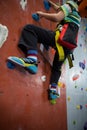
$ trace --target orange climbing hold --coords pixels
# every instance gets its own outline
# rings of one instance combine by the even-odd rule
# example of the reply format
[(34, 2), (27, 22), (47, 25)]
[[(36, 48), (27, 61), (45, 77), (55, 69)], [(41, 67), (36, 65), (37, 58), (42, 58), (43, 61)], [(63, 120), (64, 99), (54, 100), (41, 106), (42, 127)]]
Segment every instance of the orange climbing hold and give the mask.
[(72, 78), (73, 81), (77, 80), (79, 78), (79, 74), (75, 74)]

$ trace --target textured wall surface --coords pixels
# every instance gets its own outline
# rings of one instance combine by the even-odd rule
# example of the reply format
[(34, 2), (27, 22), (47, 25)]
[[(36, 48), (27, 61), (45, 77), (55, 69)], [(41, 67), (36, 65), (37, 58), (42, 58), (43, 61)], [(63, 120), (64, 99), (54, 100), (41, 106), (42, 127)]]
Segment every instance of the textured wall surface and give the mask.
[(67, 101), (67, 118), (68, 130), (85, 130), (84, 128), (85, 126), (85, 122), (86, 124), (86, 128), (87, 130), (87, 19), (82, 19), (81, 24), (81, 26), (79, 32), (78, 42), (78, 46), (75, 50), (74, 52), (74, 56), (75, 60), (73, 61), (74, 67), (70, 69), (68, 69), (68, 64), (66, 64), (66, 79)]
[[(19, 0), (0, 0), (0, 23), (8, 28), (8, 35), (7, 39), (3, 45), (0, 49), (0, 130), (61, 130), (59, 129), (67, 130), (66, 103), (66, 88), (61, 88), (61, 97), (62, 98), (58, 99), (57, 104), (53, 106), (49, 103), (47, 94), (47, 90), (49, 85), (50, 71), (50, 66), (47, 61), (43, 58), (43, 56), (39, 54), (38, 57), (40, 61), (39, 67), (38, 68), (38, 72), (36, 75), (32, 75), (27, 72), (27, 71), (17, 68), (12, 70), (7, 68), (6, 61), (8, 56), (17, 56), (22, 57), (24, 56), (22, 52), (17, 48), (17, 44), (20, 36), (21, 31), (25, 24), (32, 23), (36, 25), (46, 27), (44, 28), (54, 29), (55, 25), (43, 19), (41, 21), (37, 22), (34, 21), (31, 16), (36, 10), (41, 10), (45, 11), (43, 5), (43, 1), (41, 0), (23, 0), (25, 1)], [(42, 76), (46, 75), (46, 80), (44, 83), (42, 80)], [(19, 3), (21, 2), (22, 4)]]
[[(85, 122), (87, 122), (87, 115), (86, 117), (87, 109), (87, 84), (86, 86), (87, 74), (87, 20), (85, 19), (82, 20), (80, 29), (79, 34), (78, 48), (74, 52), (75, 59), (74, 62), (74, 67), (71, 69), (69, 69), (67, 61), (62, 68), (62, 74), (60, 80), (62, 82), (61, 89), (61, 97), (57, 100), (57, 104), (53, 106), (49, 103), (47, 94), (47, 90), (49, 85), (50, 73), (51, 68), (48, 62), (43, 57), (39, 52), (38, 56), (40, 63), (38, 68), (38, 72), (35, 76), (30, 74), (26, 71), (18, 68), (12, 70), (7, 68), (6, 63), (7, 57), (12, 55), (22, 57), (25, 55), (17, 48), (17, 46), (21, 31), (25, 24), (31, 23), (38, 26), (42, 26), (49, 29), (55, 29), (55, 24), (43, 19), (38, 22), (34, 21), (31, 16), (35, 11), (39, 10), (46, 11), (43, 6), (43, 1), (37, 0), (0, 0), (0, 21), (1, 25), (6, 26), (8, 30), (8, 36), (6, 40), (0, 49), (0, 130), (62, 130), (67, 130), (67, 126), (69, 130), (83, 130)], [(46, 76), (46, 81), (42, 81), (42, 77)], [(58, 2), (58, 0), (54, 0), (52, 1)], [(61, 4), (61, 2), (63, 1), (59, 0)], [(49, 10), (52, 11), (54, 10)]]

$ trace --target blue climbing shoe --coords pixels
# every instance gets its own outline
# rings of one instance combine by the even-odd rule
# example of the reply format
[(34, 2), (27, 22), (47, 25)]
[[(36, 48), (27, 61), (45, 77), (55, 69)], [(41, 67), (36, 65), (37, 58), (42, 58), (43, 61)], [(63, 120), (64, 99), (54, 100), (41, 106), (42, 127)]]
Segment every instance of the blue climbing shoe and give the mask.
[(57, 92), (56, 90), (50, 90), (49, 88), (48, 93), (48, 98), (51, 104), (54, 105), (56, 104), (57, 97), (58, 99), (60, 96)]
[(30, 73), (35, 74), (37, 73), (38, 69), (38, 63), (34, 61), (29, 58), (20, 58), (12, 56), (10, 56), (10, 58), (9, 56), (7, 60), (13, 63), (14, 64), (22, 67), (29, 71)]
[(48, 92), (48, 96), (49, 100), (56, 100), (59, 96), (59, 94), (54, 90), (50, 90), (49, 88)]

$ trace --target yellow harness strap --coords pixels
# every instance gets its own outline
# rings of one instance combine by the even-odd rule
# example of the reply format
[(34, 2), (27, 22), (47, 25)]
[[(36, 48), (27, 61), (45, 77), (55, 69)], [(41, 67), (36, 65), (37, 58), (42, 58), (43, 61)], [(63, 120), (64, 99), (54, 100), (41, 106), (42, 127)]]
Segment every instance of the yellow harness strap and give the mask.
[(73, 64), (72, 59), (70, 55), (67, 56), (67, 57), (69, 65), (69, 68), (72, 68), (73, 66)]
[(55, 40), (56, 45), (59, 55), (59, 59), (60, 61), (64, 60), (64, 56), (65, 57), (63, 48), (59, 43), (58, 45), (58, 40), (60, 33), (57, 29), (56, 31)]
[[(56, 45), (59, 55), (59, 61), (60, 61), (64, 60), (65, 56), (63, 48), (58, 42), (58, 40), (60, 33), (57, 29), (56, 31), (55, 40)], [(69, 63), (69, 68), (72, 68), (73, 67), (73, 63), (70, 55), (69, 54), (67, 58)]]

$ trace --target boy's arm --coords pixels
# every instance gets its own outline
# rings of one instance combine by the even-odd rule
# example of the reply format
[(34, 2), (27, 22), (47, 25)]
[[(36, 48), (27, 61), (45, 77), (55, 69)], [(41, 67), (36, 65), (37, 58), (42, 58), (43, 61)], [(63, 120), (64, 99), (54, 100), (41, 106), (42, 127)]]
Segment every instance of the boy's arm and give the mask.
[(60, 21), (64, 20), (64, 18), (68, 16), (72, 11), (72, 10), (69, 4), (65, 4), (61, 6), (59, 11), (55, 13), (46, 13), (41, 11), (37, 11), (37, 14), (41, 17), (43, 17), (51, 21), (56, 22), (62, 22)]
[(55, 22), (59, 22), (65, 18), (65, 15), (63, 11), (61, 10), (57, 13), (45, 13), (41, 11), (37, 11), (36, 13), (41, 17), (43, 17), (51, 21)]
[(52, 8), (56, 11), (58, 11), (60, 7), (60, 6), (56, 4), (50, 0), (49, 1), (49, 2)]

